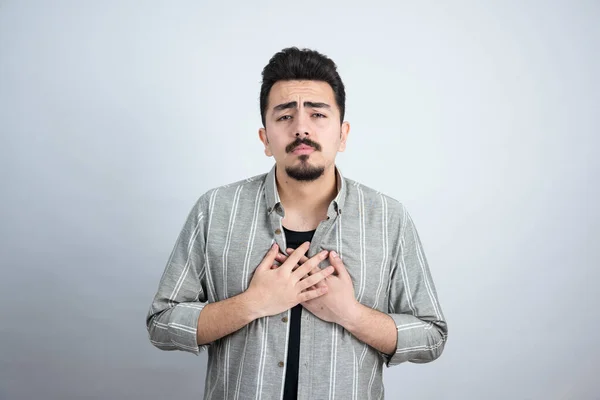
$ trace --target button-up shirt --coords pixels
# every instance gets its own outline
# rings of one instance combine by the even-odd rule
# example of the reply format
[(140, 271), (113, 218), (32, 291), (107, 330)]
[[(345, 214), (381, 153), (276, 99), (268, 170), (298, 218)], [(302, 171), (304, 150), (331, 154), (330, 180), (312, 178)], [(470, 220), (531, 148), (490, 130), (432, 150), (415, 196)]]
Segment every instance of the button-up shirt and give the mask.
[[(254, 271), (275, 241), (281, 250), (287, 248), (282, 223), (285, 212), (278, 193), (274, 166), (269, 173), (210, 190), (200, 197), (190, 212), (167, 263), (146, 320), (151, 343), (162, 350), (184, 350), (195, 354), (208, 349), (208, 365), (204, 399), (282, 399), (289, 330), (290, 309), (280, 314), (256, 319), (241, 329), (209, 344), (198, 346), (196, 337), (199, 315), (206, 304), (223, 300), (244, 292), (248, 287)], [(397, 330), (397, 347), (392, 355), (383, 354), (359, 340), (341, 326), (321, 320), (306, 310), (302, 309), (298, 394), (298, 399), (380, 399), (384, 397), (382, 367), (406, 362), (423, 363), (434, 360), (442, 354), (448, 331), (422, 245), (412, 220), (402, 204), (390, 197), (347, 178), (336, 167), (337, 195), (328, 207), (327, 218), (318, 225), (306, 256), (311, 257), (323, 250), (336, 250), (352, 278), (356, 298), (362, 304), (387, 314), (394, 320)]]

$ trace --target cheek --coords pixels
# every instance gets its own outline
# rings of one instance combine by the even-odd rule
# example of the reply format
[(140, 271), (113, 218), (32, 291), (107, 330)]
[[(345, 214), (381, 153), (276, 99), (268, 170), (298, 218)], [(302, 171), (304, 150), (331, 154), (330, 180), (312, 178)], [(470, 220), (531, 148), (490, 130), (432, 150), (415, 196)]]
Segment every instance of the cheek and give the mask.
[(340, 130), (336, 127), (329, 127), (326, 138), (323, 138), (323, 145), (327, 147), (327, 151), (335, 152), (338, 150), (341, 143), (341, 134)]
[(276, 129), (271, 127), (268, 127), (266, 135), (267, 139), (268, 139), (268, 143), (272, 150), (275, 151), (278, 146), (280, 146), (283, 140), (284, 133), (280, 129)]
[(285, 141), (282, 137), (272, 137), (274, 138), (270, 138), (269, 146), (272, 152), (276, 155), (281, 155), (286, 154), (285, 147), (290, 143), (289, 141)]

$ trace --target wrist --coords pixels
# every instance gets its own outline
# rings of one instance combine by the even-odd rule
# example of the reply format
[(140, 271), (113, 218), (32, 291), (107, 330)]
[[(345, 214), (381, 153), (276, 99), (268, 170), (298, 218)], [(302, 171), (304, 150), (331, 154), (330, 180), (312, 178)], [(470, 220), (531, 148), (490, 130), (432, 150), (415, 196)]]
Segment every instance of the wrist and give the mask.
[(354, 332), (359, 323), (363, 319), (363, 315), (366, 307), (356, 300), (347, 308), (344, 316), (337, 323), (345, 328), (348, 332)]
[(265, 316), (262, 310), (262, 306), (260, 300), (261, 296), (256, 294), (252, 288), (248, 288), (247, 290), (239, 295), (241, 304), (242, 304), (246, 311), (246, 315), (247, 315), (249, 319), (247, 323), (249, 323), (257, 319), (261, 318)]

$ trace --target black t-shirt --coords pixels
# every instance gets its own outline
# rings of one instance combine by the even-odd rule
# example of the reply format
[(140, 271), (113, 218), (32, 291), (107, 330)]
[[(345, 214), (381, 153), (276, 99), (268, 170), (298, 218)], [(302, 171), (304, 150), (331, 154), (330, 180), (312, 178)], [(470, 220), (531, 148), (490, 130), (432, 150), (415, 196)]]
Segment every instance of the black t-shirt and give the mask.
[[(286, 367), (286, 373), (283, 400), (297, 400), (299, 361), (300, 342), (301, 320), (302, 306), (299, 304), (291, 309), (288, 353)], [(284, 227), (287, 248), (295, 249), (305, 242), (312, 240), (315, 230), (311, 231), (301, 232), (293, 231), (289, 230)]]

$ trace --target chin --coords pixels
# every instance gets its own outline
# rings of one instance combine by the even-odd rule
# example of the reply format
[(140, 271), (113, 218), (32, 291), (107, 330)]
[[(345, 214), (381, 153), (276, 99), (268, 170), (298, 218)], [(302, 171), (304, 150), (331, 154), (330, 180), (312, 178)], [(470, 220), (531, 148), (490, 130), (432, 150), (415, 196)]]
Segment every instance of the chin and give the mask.
[(308, 182), (313, 181), (321, 177), (324, 173), (325, 169), (324, 166), (312, 165), (302, 161), (300, 165), (296, 164), (297, 165), (289, 166), (285, 167), (285, 171), (289, 177), (295, 180)]

